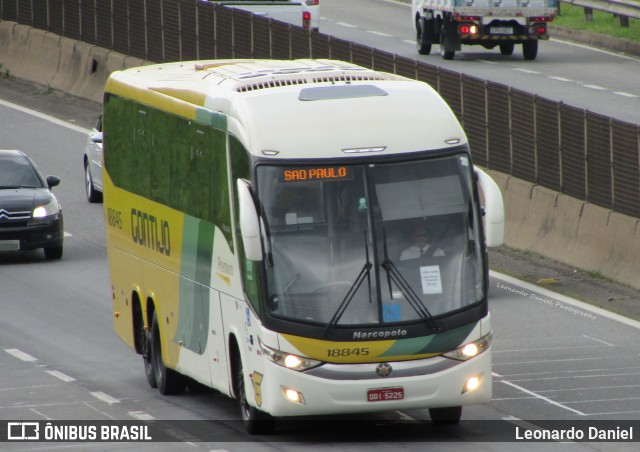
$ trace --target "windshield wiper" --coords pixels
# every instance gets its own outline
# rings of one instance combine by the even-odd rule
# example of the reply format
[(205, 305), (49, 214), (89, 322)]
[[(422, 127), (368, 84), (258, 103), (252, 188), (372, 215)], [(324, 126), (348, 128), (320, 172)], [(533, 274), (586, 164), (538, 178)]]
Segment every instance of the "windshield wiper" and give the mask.
[(386, 235), (386, 229), (383, 228), (383, 240), (384, 260), (381, 265), (384, 269), (387, 275), (387, 280), (389, 287), (390, 295), (390, 299), (393, 299), (392, 284), (392, 280), (400, 290), (409, 304), (423, 320), (424, 320), (436, 331), (441, 330), (432, 315), (419, 297), (394, 264), (388, 257), (388, 251)]
[(325, 336), (335, 327), (346, 310), (349, 304), (366, 278), (368, 283), (369, 293), (369, 300), (371, 304), (371, 289), (370, 272), (373, 266), (370, 261), (367, 238), (367, 232), (364, 230), (365, 255), (366, 261), (361, 270), (335, 312), (332, 318), (323, 331), (323, 335)]

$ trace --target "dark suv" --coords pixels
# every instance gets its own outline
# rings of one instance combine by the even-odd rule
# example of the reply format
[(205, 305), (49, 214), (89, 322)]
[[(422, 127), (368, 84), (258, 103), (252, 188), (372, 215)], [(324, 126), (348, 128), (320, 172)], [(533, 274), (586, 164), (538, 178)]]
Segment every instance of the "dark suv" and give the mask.
[(45, 180), (37, 169), (34, 163), (22, 152), (15, 150), (0, 150), (0, 251), (30, 250), (44, 248), (44, 252), (47, 259), (61, 259), (63, 252), (63, 219), (61, 207), (50, 189), (60, 183), (60, 179), (55, 176), (48, 176)]

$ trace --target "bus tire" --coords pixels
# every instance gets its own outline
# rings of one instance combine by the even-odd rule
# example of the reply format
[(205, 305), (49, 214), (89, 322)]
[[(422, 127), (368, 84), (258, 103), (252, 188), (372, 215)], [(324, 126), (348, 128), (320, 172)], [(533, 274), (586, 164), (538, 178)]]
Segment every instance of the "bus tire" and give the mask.
[(236, 353), (237, 361), (237, 371), (235, 375), (235, 393), (239, 401), (243, 423), (247, 432), (252, 435), (261, 434), (268, 434), (273, 432), (275, 427), (275, 419), (268, 414), (249, 404), (247, 400), (246, 389), (244, 381), (243, 368), (242, 362), (239, 353)]
[(438, 424), (458, 424), (460, 420), (462, 411), (462, 406), (454, 406), (456, 407), (433, 408), (429, 409), (429, 413), (433, 423)]
[(151, 363), (154, 372), (155, 378), (159, 392), (164, 395), (180, 394), (184, 392), (186, 385), (185, 378), (179, 373), (166, 367), (163, 361), (162, 355), (161, 340), (158, 321), (156, 312), (154, 311), (152, 325)]
[(149, 384), (151, 388), (157, 388), (156, 371), (153, 365), (152, 354), (152, 333), (148, 331), (141, 330), (139, 334), (141, 339), (141, 349), (146, 377)]

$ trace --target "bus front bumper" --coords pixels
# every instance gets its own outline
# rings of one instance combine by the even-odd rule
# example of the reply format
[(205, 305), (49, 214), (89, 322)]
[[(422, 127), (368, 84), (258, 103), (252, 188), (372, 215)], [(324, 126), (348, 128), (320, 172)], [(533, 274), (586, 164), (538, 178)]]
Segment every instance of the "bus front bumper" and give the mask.
[[(333, 379), (290, 370), (270, 362), (262, 375), (253, 375), (253, 395), (252, 404), (274, 416), (296, 416), (380, 412), (400, 410), (447, 407), (486, 403), (492, 398), (491, 348), (473, 359), (462, 362), (455, 362), (447, 368), (436, 372), (417, 375), (394, 377), (393, 367), (408, 363), (386, 363), (393, 369), (385, 378), (376, 374), (378, 363), (351, 365), (352, 369), (357, 367), (360, 372), (348, 372), (352, 379), (339, 378), (340, 370), (334, 373)], [(416, 366), (424, 368), (424, 361), (440, 360), (452, 361), (446, 358), (439, 357), (426, 360), (410, 361)], [(467, 387), (469, 380), (476, 378), (478, 385), (473, 390)]]

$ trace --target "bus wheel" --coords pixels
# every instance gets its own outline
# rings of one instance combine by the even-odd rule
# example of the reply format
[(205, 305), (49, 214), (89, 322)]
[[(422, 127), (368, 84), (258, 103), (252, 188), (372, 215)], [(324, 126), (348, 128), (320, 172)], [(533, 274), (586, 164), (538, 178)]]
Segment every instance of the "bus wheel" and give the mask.
[(432, 420), (435, 424), (458, 424), (460, 420), (462, 411), (462, 406), (457, 406), (455, 407), (435, 408), (429, 409), (429, 413)]
[(148, 382), (151, 388), (157, 388), (157, 384), (155, 376), (156, 372), (155, 368), (153, 367), (152, 352), (152, 336), (151, 332), (140, 329), (139, 333), (141, 341), (140, 340), (145, 373)]
[(163, 362), (161, 344), (161, 340), (156, 312), (154, 311), (152, 325), (151, 364), (159, 392), (164, 395), (179, 394), (185, 391), (186, 385), (185, 378), (177, 372), (171, 369), (166, 368)]
[(246, 431), (250, 434), (267, 434), (272, 433), (275, 427), (275, 419), (266, 413), (250, 405), (247, 400), (246, 391), (244, 381), (242, 363), (238, 353), (237, 357), (238, 361), (238, 370), (235, 377), (236, 395), (239, 400), (242, 418)]

